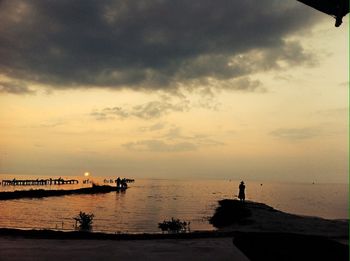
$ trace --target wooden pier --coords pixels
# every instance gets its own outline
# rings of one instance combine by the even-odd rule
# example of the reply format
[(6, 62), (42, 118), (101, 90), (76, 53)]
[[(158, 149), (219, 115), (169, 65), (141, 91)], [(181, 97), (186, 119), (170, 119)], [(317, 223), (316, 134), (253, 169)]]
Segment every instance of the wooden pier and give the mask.
[(73, 184), (77, 184), (80, 182), (79, 181), (74, 179), (66, 180), (65, 180), (61, 178), (55, 179), (49, 178), (51, 179), (45, 179), (25, 180), (20, 180), (16, 179), (8, 180), (2, 180), (1, 183), (2, 186), (25, 186), (52, 185), (60, 185)]

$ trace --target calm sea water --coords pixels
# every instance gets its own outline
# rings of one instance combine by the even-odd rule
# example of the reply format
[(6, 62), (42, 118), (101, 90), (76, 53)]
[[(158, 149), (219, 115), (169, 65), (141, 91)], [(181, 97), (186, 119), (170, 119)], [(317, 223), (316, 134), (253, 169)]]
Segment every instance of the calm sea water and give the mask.
[[(214, 213), (218, 199), (233, 198), (238, 194), (239, 181), (219, 180), (165, 180), (143, 179), (131, 184), (125, 192), (90, 195), (76, 195), (57, 197), (51, 197), (39, 199), (25, 199), (0, 201), (0, 227), (23, 228), (44, 228), (64, 230), (74, 230), (74, 222), (73, 218), (81, 211), (95, 214), (93, 231), (138, 233), (147, 232), (159, 232), (158, 223), (172, 217), (191, 222), (191, 230), (214, 230), (207, 220)], [(322, 217), (332, 219), (348, 219), (348, 184), (312, 184), (290, 183), (265, 183), (251, 182), (246, 180), (246, 195), (248, 200), (265, 203), (277, 209), (291, 213)], [(82, 178), (76, 178), (80, 180), (79, 185), (37, 186), (31, 188), (58, 189), (69, 189), (90, 186), (82, 184)], [(30, 187), (16, 186), (18, 187), (1, 186), (0, 191), (30, 189)], [(100, 184), (104, 184), (103, 180), (116, 177), (89, 178)], [(0, 179), (13, 178), (15, 176), (0, 176)], [(24, 178), (16, 175), (17, 179)], [(70, 179), (73, 177), (62, 177)]]

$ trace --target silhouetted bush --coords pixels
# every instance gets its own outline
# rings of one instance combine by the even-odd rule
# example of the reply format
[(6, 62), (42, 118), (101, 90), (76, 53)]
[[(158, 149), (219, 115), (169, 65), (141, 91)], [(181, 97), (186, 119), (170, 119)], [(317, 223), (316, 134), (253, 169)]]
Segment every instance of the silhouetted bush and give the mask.
[(216, 210), (213, 216), (209, 220), (210, 224), (218, 228), (223, 227), (234, 224), (235, 223), (242, 224), (247, 223), (247, 219), (250, 215), (251, 217), (251, 212), (246, 206), (246, 204), (237, 200), (228, 200), (227, 199), (219, 201), (219, 206)]
[(158, 223), (158, 227), (163, 231), (179, 233), (180, 232), (185, 232), (191, 228), (189, 228), (190, 222), (182, 221), (181, 221), (178, 219), (171, 218), (169, 221), (165, 220), (161, 223)]
[(81, 210), (78, 216), (74, 217), (76, 224), (79, 223), (79, 226), (78, 226), (80, 230), (84, 230), (86, 231), (91, 230), (94, 216), (93, 214), (86, 214), (85, 212), (81, 212)]

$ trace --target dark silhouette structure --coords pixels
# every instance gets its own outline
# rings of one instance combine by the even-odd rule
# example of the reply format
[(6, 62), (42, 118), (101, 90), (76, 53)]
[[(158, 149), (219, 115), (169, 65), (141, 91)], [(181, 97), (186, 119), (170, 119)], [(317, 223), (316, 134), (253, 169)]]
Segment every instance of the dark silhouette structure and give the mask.
[(317, 10), (327, 14), (335, 18), (336, 19), (335, 26), (338, 27), (342, 24), (342, 18), (348, 14), (349, 12), (349, 0), (298, 0), (298, 1), (303, 3), (316, 9)]
[(242, 203), (243, 202), (245, 201), (245, 186), (243, 181), (242, 180), (239, 186), (239, 192), (238, 197)]
[(124, 191), (128, 188), (118, 188), (114, 186), (105, 185), (101, 186), (95, 185), (93, 183), (92, 187), (84, 188), (69, 190), (44, 190), (42, 189), (13, 191), (7, 192), (0, 192), (0, 201), (3, 200), (7, 200), (25, 198), (39, 198), (55, 196), (73, 195), (78, 194), (89, 194), (108, 193), (114, 191)]
[(11, 180), (2, 180), (1, 183), (2, 186), (29, 186), (40, 185), (44, 186), (49, 185), (59, 185), (74, 184), (78, 184), (79, 182), (78, 180), (72, 179), (69, 180), (65, 180), (60, 177), (61, 178), (55, 179), (51, 179), (53, 178), (47, 179), (36, 179), (28, 180), (30, 179), (24, 180), (19, 180), (15, 178)]

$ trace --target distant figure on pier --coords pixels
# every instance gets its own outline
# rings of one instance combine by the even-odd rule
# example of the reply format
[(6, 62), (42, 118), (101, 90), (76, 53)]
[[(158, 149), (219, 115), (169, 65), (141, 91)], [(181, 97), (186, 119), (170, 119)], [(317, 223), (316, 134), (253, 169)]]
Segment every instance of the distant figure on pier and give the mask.
[(117, 188), (120, 188), (121, 182), (121, 180), (119, 176), (116, 180), (117, 186)]
[(239, 186), (239, 192), (238, 197), (242, 203), (243, 202), (245, 201), (245, 186), (243, 181), (242, 180)]
[(127, 187), (126, 178), (123, 178), (121, 181), (121, 187), (124, 189), (128, 188)]

